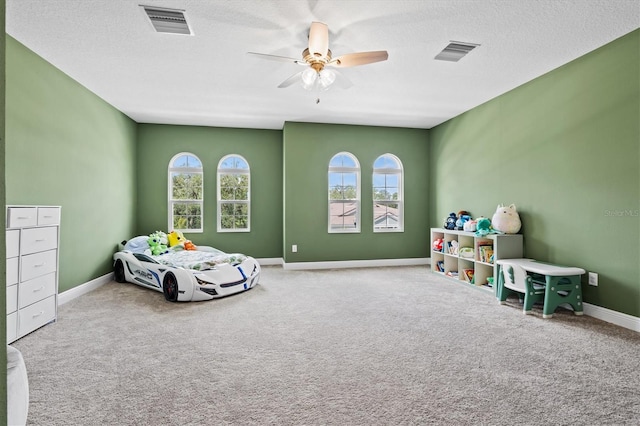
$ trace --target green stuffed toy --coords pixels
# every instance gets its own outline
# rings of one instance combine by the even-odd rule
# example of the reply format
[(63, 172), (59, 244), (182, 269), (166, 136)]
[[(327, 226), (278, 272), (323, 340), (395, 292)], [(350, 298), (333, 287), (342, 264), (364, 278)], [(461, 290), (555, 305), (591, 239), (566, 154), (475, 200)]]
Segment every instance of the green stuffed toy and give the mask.
[(489, 234), (499, 234), (503, 233), (492, 228), (490, 219), (486, 218), (478, 218), (476, 222), (476, 229), (475, 236), (485, 236)]
[(167, 237), (165, 233), (161, 231), (157, 231), (151, 234), (150, 234), (147, 242), (150, 248), (151, 254), (155, 256), (163, 254), (168, 253), (167, 244)]

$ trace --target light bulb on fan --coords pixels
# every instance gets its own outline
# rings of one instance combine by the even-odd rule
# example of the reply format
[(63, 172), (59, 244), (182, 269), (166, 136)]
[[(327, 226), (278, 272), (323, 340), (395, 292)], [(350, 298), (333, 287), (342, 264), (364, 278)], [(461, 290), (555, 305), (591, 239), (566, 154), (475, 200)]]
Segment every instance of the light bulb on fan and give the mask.
[(320, 90), (327, 90), (336, 79), (336, 73), (331, 70), (323, 69), (318, 74), (317, 84), (320, 86)]
[(301, 77), (301, 83), (304, 89), (309, 90), (313, 89), (319, 77), (319, 73), (312, 68), (307, 68), (302, 72)]

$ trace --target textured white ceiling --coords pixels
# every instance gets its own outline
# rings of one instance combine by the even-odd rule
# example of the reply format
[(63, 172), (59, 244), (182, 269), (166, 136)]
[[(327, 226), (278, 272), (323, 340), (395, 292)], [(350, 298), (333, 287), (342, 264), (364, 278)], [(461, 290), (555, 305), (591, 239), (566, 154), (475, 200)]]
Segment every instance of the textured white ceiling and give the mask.
[[(252, 128), (282, 129), (284, 121), (298, 121), (424, 128), (430, 128), (591, 51), (635, 29), (640, 27), (640, 1), (632, 0), (290, 0), (6, 0), (6, 32), (137, 122)], [(316, 95), (297, 85), (278, 90), (277, 85), (301, 69), (298, 65), (264, 60), (247, 55), (247, 51), (299, 58), (307, 43), (308, 27), (313, 20), (328, 24), (333, 55), (372, 50), (388, 50), (390, 60), (341, 71), (354, 85), (347, 90), (334, 87), (321, 94), (321, 103), (315, 104)], [(184, 9), (194, 36), (160, 34), (155, 32), (139, 4)], [(436, 61), (432, 58), (452, 40), (481, 44), (458, 63)]]

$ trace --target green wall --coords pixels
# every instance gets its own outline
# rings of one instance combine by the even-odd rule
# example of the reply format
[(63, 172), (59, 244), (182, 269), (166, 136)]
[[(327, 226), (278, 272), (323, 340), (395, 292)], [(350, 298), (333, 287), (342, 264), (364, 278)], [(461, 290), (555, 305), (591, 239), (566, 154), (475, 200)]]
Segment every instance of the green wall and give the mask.
[[(2, 201), (2, 210), (0, 213), (0, 219), (4, 224), (5, 220), (5, 211), (4, 207), (5, 203), (5, 89), (6, 85), (5, 74), (5, 0), (0, 0), (0, 198)], [(0, 424), (6, 424), (7, 420), (7, 414), (6, 369), (0, 369), (0, 401), (6, 401), (0, 404)], [(0, 339), (6, 342), (6, 292), (0, 292), (0, 306), (2, 306), (2, 313), (0, 316)], [(5, 262), (0, 262), (0, 281), (4, 281), (5, 285), (0, 285), (0, 288), (6, 285), (6, 267)], [(0, 259), (4, 259), (6, 255), (6, 242), (3, 238), (0, 247)], [(6, 351), (0, 351), (0, 365), (6, 365)]]
[[(145, 124), (140, 124), (138, 128), (137, 163), (137, 234), (145, 235), (158, 230), (168, 231), (168, 209), (167, 205), (168, 183), (168, 163), (174, 155), (181, 152), (190, 152), (198, 156), (203, 163), (204, 183), (204, 232), (184, 234), (196, 244), (213, 246), (226, 252), (242, 252), (257, 258), (281, 258), (282, 240), (282, 131)], [(218, 161), (227, 154), (239, 154), (249, 162), (251, 176), (251, 217), (250, 232), (228, 233), (218, 233), (216, 223), (216, 182)]]
[(6, 204), (62, 205), (60, 247), (59, 292), (63, 291), (97, 278), (112, 271), (112, 257), (118, 241), (134, 232), (136, 190), (135, 185), (135, 147), (136, 125), (133, 121), (8, 35), (6, 41)]
[(640, 317), (640, 123), (640, 29), (607, 45), (459, 116), (431, 130), (431, 226), (440, 226), (450, 211), (467, 210), (475, 216), (491, 217), (499, 203), (517, 205), (523, 224), (526, 257), (580, 267), (599, 274), (599, 287), (588, 286), (583, 275), (584, 302)]
[[(284, 246), (282, 250), (285, 262), (299, 262), (428, 257), (428, 245), (425, 240), (428, 230), (428, 155), (427, 130), (415, 129), (287, 122), (284, 128), (283, 142), (284, 174), (283, 184), (284, 192)], [(331, 158), (340, 151), (347, 151), (356, 156), (361, 166), (361, 232), (357, 234), (328, 234), (328, 165)], [(373, 233), (372, 179), (373, 165), (376, 158), (385, 153), (394, 154), (402, 161), (405, 175), (405, 229), (403, 233)], [(298, 247), (298, 253), (292, 253), (290, 247), (295, 243)]]

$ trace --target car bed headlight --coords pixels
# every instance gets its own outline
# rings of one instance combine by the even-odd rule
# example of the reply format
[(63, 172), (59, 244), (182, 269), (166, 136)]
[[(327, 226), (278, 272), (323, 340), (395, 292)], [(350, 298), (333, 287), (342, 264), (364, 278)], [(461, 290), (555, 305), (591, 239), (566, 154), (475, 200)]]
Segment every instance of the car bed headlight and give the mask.
[(198, 276), (195, 276), (195, 278), (198, 284), (201, 285), (213, 285), (214, 283), (209, 282), (199, 278)]

